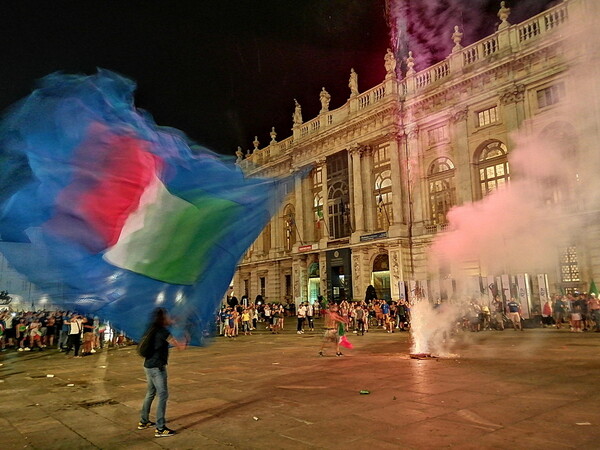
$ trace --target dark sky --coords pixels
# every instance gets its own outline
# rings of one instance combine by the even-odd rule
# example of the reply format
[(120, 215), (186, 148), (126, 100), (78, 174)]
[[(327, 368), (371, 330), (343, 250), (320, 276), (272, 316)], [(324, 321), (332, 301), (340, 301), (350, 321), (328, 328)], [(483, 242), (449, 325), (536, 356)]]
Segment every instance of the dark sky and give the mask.
[[(251, 142), (256, 134), (263, 145), (268, 143), (271, 126), (275, 126), (280, 140), (290, 135), (294, 97), (301, 103), (305, 120), (316, 116), (320, 108), (319, 91), (324, 86), (332, 94), (331, 109), (345, 104), (349, 93), (347, 85), (350, 68), (354, 67), (359, 76), (359, 89), (364, 90), (382, 81), (384, 76), (383, 57), (390, 40), (385, 15), (385, 0), (109, 0), (51, 1), (3, 0), (0, 4), (0, 108), (5, 108), (31, 91), (36, 79), (55, 71), (91, 73), (98, 67), (110, 69), (134, 79), (138, 84), (136, 104), (152, 113), (157, 123), (181, 129), (196, 141), (220, 153), (233, 153), (239, 144), (244, 149), (252, 147)], [(494, 0), (478, 0), (483, 25), (478, 28), (483, 36), (492, 32), (494, 11), (499, 3)], [(461, 9), (459, 0), (431, 0), (435, 4), (451, 3), (456, 10)], [(396, 0), (421, 6), (430, 0)]]

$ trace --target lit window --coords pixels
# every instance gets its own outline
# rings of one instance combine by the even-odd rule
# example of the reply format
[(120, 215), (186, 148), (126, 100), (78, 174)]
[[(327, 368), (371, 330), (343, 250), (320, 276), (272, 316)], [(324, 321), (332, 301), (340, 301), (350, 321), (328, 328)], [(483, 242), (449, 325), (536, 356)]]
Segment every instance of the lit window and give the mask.
[(391, 171), (389, 168), (376, 174), (376, 177), (374, 185), (374, 196), (376, 201), (377, 213), (376, 217), (377, 223), (377, 229), (383, 229), (387, 230), (393, 219), (391, 180)]
[(498, 121), (497, 107), (496, 106), (477, 112), (477, 126), (480, 127), (495, 123)]
[(538, 108), (542, 108), (553, 105), (561, 101), (561, 99), (565, 97), (565, 92), (564, 83), (559, 83), (537, 91), (537, 96)]
[(447, 214), (451, 207), (455, 206), (454, 166), (451, 160), (447, 158), (437, 158), (431, 165), (428, 172), (429, 198), (430, 202), (430, 219), (434, 225), (447, 223)]
[(387, 230), (392, 222), (393, 216), (392, 204), (391, 173), (391, 166), (389, 150), (389, 144), (381, 144), (374, 149), (373, 158), (373, 175), (374, 177), (373, 194), (375, 209), (376, 224), (375, 225), (377, 230)]
[(563, 283), (572, 282), (580, 282), (580, 276), (578, 262), (577, 250), (575, 246), (569, 246), (563, 250), (560, 263), (561, 269), (561, 279)]
[(492, 141), (484, 146), (479, 153), (478, 166), (480, 184), (482, 197), (497, 189), (504, 187), (510, 179), (509, 166), (507, 155), (507, 149), (504, 143), (497, 141)]

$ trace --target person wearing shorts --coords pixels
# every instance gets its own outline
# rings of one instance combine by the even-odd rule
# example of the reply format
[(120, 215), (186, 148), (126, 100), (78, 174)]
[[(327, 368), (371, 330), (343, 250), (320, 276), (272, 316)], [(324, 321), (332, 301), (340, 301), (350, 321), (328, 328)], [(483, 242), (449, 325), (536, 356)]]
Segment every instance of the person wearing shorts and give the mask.
[(340, 336), (338, 332), (338, 325), (344, 323), (348, 321), (338, 314), (338, 305), (331, 303), (329, 308), (326, 312), (325, 317), (325, 329), (321, 346), (319, 353), (320, 356), (325, 356), (324, 352), (325, 346), (331, 344), (335, 345), (336, 351), (336, 356), (342, 356), (340, 349)]
[(512, 322), (514, 327), (515, 331), (519, 329), (523, 332), (522, 323), (521, 325), (520, 307), (519, 303), (513, 297), (507, 304), (508, 315)]

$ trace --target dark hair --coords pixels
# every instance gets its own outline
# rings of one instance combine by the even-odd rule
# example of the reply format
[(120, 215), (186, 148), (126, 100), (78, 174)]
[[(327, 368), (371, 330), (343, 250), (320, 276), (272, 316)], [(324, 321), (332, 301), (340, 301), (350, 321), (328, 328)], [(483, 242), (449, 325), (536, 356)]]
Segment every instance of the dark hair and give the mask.
[(150, 324), (149, 328), (159, 328), (166, 327), (168, 323), (167, 322), (167, 311), (163, 308), (158, 307), (152, 312)]

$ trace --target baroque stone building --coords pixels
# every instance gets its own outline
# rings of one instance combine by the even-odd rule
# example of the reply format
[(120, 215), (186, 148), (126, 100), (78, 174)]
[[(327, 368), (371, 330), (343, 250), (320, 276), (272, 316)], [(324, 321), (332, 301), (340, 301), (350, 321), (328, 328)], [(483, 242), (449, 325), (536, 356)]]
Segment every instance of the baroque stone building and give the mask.
[[(451, 37), (455, 45), (449, 57), (425, 70), (415, 72), (413, 56), (410, 52), (405, 62), (406, 74), (397, 77), (395, 56), (389, 50), (384, 59), (387, 74), (381, 84), (358, 93), (354, 69), (349, 80), (349, 98), (343, 106), (330, 112), (328, 96), (321, 96), (323, 107), (318, 116), (303, 122), (297, 101), (292, 136), (278, 142), (273, 129), (270, 143), (261, 149), (256, 138), (253, 151), (237, 161), (249, 176), (278, 176), (312, 165), (310, 176), (289, 186), (287, 200), (241, 261), (234, 278), (234, 293), (252, 298), (260, 294), (268, 301), (313, 301), (320, 294), (332, 299), (364, 299), (367, 286), (373, 285), (379, 297), (395, 299), (427, 289), (431, 297), (448, 295), (457, 288), (453, 280), (444, 278), (439, 267), (433, 274), (427, 253), (435, 236), (446, 231), (449, 208), (479, 200), (510, 182), (511, 172), (508, 156), (514, 146), (513, 131), (524, 130), (535, 116), (537, 125), (564, 134), (583, 134), (576, 123), (555, 122), (570, 85), (566, 69), (577, 59), (585, 59), (585, 48), (579, 54), (565, 55), (566, 30), (571, 19), (591, 7), (589, 0), (567, 0), (520, 24), (512, 25), (508, 22), (510, 10), (503, 5), (498, 15), (501, 21), (495, 34), (463, 48), (458, 26)], [(490, 273), (475, 261), (470, 269), (482, 287), (497, 280), (498, 284), (527, 284), (527, 303), (531, 304), (550, 291), (583, 289), (600, 269), (600, 248), (567, 242), (556, 244), (556, 270), (551, 273), (512, 274)], [(597, 137), (581, 137), (581, 143), (597, 141)]]

